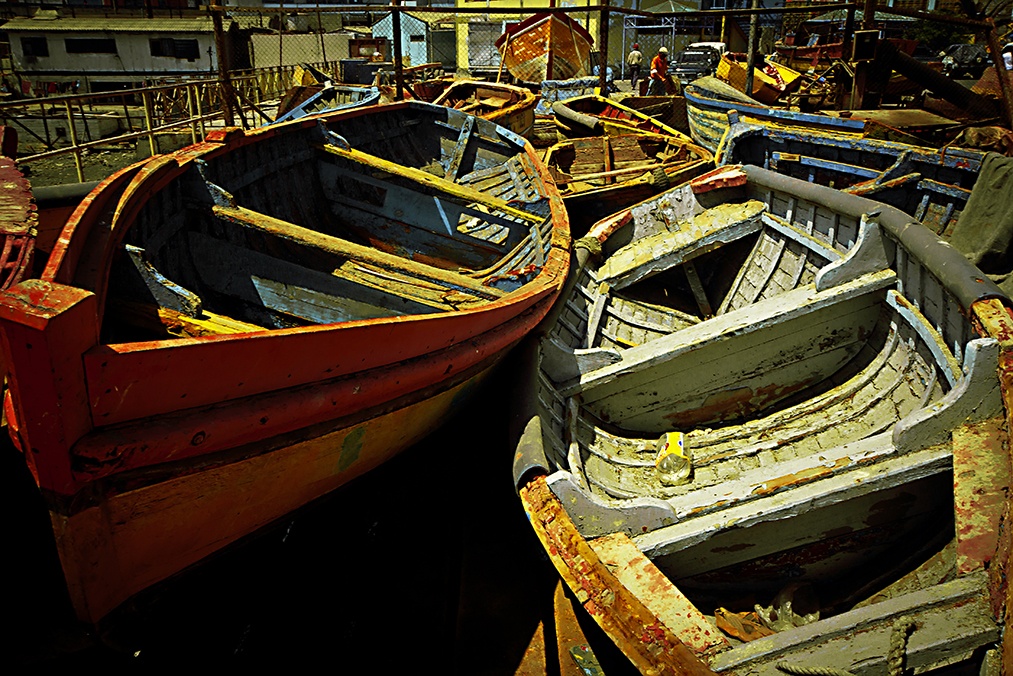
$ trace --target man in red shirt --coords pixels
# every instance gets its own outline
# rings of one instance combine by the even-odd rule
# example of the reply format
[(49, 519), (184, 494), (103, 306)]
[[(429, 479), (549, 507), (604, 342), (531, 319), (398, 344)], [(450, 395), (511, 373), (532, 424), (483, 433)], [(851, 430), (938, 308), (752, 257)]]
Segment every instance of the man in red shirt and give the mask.
[(666, 47), (660, 47), (657, 54), (651, 61), (650, 84), (647, 93), (648, 96), (661, 96), (666, 94), (666, 86), (668, 63), (668, 51)]

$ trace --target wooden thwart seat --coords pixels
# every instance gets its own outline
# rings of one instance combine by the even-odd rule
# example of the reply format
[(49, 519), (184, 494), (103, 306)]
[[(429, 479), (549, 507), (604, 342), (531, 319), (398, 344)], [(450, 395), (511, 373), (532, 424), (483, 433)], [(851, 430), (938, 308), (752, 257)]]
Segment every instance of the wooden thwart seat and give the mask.
[(494, 300), (505, 295), (503, 291), (487, 286), (470, 277), (449, 271), (441, 270), (374, 249), (321, 233), (275, 218), (239, 207), (214, 206), (214, 212), (217, 217), (239, 225), (341, 257), (418, 279), (424, 282), (431, 282), (475, 299)]

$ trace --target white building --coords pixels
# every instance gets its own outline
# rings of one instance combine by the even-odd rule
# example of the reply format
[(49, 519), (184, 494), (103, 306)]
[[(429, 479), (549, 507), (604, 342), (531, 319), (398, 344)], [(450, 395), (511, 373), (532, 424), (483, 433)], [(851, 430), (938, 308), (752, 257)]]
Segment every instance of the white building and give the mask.
[[(51, 15), (11, 19), (0, 27), (9, 37), (14, 68), (23, 80), (30, 80), (36, 88), (66, 89), (66, 83), (74, 83), (79, 91), (106, 91), (140, 85), (147, 80), (188, 75), (205, 77), (217, 71), (218, 57), (213, 25), (210, 18), (170, 18), (144, 19), (100, 18), (60, 18)], [(228, 50), (235, 41), (235, 23), (227, 18), (223, 23)], [(246, 49), (234, 50), (236, 57), (246, 62)], [(230, 58), (232, 68), (248, 66)]]

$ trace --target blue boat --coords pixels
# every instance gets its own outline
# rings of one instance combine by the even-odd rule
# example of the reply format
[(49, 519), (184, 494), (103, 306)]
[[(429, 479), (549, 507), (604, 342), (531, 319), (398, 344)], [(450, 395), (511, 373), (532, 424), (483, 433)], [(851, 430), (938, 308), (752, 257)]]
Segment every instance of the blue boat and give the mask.
[(920, 147), (897, 142), (843, 135), (836, 132), (798, 127), (779, 127), (739, 122), (732, 123), (716, 153), (716, 164), (753, 164), (783, 174), (879, 201), (900, 209), (944, 237), (948, 234), (967, 202), (987, 152), (953, 147), (938, 149)]
[(734, 110), (740, 119), (753, 122), (812, 127), (841, 134), (861, 136), (865, 133), (866, 125), (864, 120), (846, 118), (819, 113), (809, 113), (766, 105), (747, 96), (729, 84), (714, 77), (701, 78), (686, 86), (683, 91), (686, 100), (687, 116), (691, 135), (697, 143), (715, 152), (730, 125), (729, 113)]
[(294, 107), (286, 111), (275, 120), (274, 124), (282, 123), (301, 118), (308, 115), (333, 112), (349, 108), (377, 104), (380, 100), (380, 90), (376, 87), (371, 87), (337, 84), (327, 81), (320, 90)]

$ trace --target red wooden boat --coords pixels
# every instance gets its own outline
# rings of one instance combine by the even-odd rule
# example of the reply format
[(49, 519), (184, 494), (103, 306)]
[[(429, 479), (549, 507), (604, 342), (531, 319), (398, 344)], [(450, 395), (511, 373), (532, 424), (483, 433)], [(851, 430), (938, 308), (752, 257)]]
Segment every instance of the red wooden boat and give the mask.
[(510, 27), (496, 40), (495, 45), (501, 56), (503, 64), (512, 76), (521, 82), (540, 83), (546, 80), (564, 80), (588, 75), (588, 61), (594, 40), (587, 30), (576, 21), (563, 14), (538, 13)]
[(23, 175), (16, 165), (17, 137), (15, 130), (8, 127), (0, 126), (0, 210), (0, 282), (0, 289), (5, 289), (20, 281), (30, 267), (38, 228), (38, 213), (32, 195), (31, 184)]
[(411, 101), (354, 110), (244, 132), (236, 129), (215, 132), (203, 143), (126, 168), (105, 180), (78, 206), (40, 277), (22, 282), (0, 296), (0, 330), (9, 372), (5, 410), (10, 432), (46, 498), (71, 601), (80, 619), (95, 623), (129, 598), (370, 470), (422, 438), (469, 397), (506, 351), (538, 323), (554, 301), (568, 270), (569, 225), (560, 195), (528, 142), (491, 122), (431, 104)]

